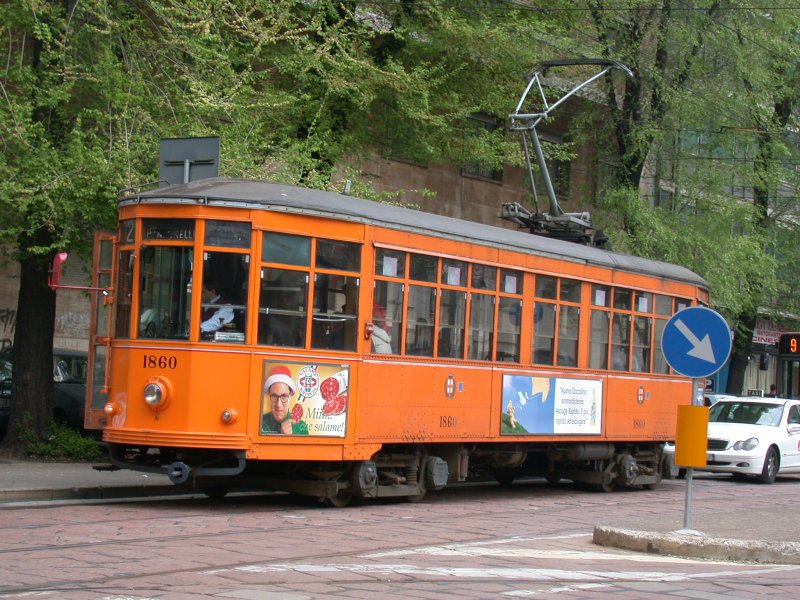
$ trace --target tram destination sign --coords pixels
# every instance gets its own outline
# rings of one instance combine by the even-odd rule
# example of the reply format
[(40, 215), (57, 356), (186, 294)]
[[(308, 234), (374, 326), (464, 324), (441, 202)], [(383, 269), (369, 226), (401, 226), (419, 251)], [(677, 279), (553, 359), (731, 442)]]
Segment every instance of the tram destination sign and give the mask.
[(730, 328), (724, 318), (712, 309), (697, 306), (678, 311), (667, 323), (662, 334), (662, 351), (667, 362), (677, 373), (694, 378), (707, 377), (719, 371), (729, 358), (732, 345)]

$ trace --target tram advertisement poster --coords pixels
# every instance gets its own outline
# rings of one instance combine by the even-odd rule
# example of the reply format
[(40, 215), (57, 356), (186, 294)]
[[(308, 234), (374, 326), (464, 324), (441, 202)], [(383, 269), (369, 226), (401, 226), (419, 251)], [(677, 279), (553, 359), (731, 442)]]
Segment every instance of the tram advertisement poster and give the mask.
[(501, 435), (549, 434), (599, 434), (601, 430), (602, 400), (602, 381), (598, 380), (510, 375), (503, 375)]
[(346, 432), (346, 419), (349, 396), (349, 368), (345, 365), (337, 365), (279, 362), (265, 360), (263, 364), (262, 384), (261, 435), (274, 434), (339, 437), (344, 437)]

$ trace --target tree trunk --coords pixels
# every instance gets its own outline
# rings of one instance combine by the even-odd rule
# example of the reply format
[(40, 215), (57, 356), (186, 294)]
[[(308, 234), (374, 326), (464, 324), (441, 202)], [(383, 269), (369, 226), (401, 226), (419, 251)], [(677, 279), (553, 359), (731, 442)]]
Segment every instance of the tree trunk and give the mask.
[(44, 436), (52, 416), (53, 354), (52, 348), (56, 302), (55, 293), (47, 286), (47, 279), (49, 263), (41, 257), (28, 257), (21, 260), (20, 285), (18, 298), (17, 319), (12, 355), (13, 369), (12, 396), (7, 434), (3, 442), (3, 447), (19, 449), (25, 446), (25, 438), (33, 434), (38, 440)]
[(750, 316), (740, 315), (738, 324), (734, 337), (732, 350), (730, 359), (728, 380), (726, 388), (726, 393), (736, 395), (742, 395), (744, 392), (745, 375), (752, 353), (752, 342), (756, 319), (755, 315)]

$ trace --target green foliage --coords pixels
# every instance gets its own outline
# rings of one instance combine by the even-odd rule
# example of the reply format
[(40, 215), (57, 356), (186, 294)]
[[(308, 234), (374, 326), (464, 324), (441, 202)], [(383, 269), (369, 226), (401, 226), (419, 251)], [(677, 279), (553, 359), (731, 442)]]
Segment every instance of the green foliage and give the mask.
[(640, 200), (635, 190), (621, 189), (608, 194), (604, 200), (598, 222), (611, 238), (614, 249), (653, 259), (682, 265), (698, 273), (708, 281), (712, 306), (735, 324), (740, 314), (752, 314), (777, 294), (780, 287), (776, 259), (765, 250), (765, 238), (756, 225), (756, 211), (751, 205), (727, 202), (721, 199), (704, 199), (685, 204), (677, 210), (652, 208)]
[(103, 453), (102, 449), (97, 439), (84, 436), (79, 432), (62, 424), (52, 421), (44, 437), (38, 437), (31, 430), (27, 430), (23, 433), (21, 441), (26, 455), (37, 458), (81, 460), (92, 460), (101, 457)]

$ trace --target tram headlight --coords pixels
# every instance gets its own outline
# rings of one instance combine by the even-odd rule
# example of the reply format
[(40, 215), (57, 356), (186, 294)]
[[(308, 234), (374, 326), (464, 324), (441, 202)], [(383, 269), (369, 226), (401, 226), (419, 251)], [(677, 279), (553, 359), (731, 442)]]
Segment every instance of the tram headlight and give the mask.
[(172, 395), (171, 385), (169, 381), (162, 377), (155, 377), (148, 380), (143, 389), (143, 398), (148, 407), (155, 411), (159, 411), (166, 407), (170, 400)]
[(238, 421), (239, 415), (238, 411), (234, 409), (225, 409), (221, 414), (221, 418), (222, 422), (228, 424), (232, 424)]
[(120, 414), (122, 411), (122, 406), (119, 402), (113, 401), (109, 401), (104, 406), (104, 411), (106, 415), (112, 416)]

